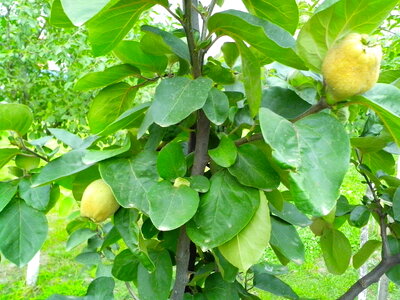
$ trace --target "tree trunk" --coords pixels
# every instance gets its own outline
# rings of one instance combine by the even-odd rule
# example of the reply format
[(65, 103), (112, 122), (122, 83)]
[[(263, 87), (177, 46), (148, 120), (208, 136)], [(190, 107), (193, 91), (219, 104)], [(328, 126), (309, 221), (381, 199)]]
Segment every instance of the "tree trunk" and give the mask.
[(39, 250), (28, 264), (27, 266), (26, 277), (26, 285), (31, 286), (36, 286), (37, 281), (40, 267), (40, 252)]

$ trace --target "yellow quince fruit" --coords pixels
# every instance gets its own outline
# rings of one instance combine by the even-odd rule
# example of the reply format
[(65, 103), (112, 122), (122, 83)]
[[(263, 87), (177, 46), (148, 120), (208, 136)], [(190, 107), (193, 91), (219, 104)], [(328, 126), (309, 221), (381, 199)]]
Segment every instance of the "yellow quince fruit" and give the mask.
[(101, 178), (90, 183), (85, 190), (82, 196), (80, 212), (82, 217), (87, 217), (97, 222), (101, 222), (105, 220), (116, 212), (120, 206), (117, 202), (113, 194), (111, 189)]
[(327, 88), (327, 100), (329, 104), (333, 104), (339, 101), (344, 100), (352, 96), (366, 92), (374, 86), (378, 79), (382, 54), (382, 50), (380, 45), (369, 45), (368, 40), (368, 36), (364, 34), (350, 33), (328, 50), (322, 64), (322, 72)]

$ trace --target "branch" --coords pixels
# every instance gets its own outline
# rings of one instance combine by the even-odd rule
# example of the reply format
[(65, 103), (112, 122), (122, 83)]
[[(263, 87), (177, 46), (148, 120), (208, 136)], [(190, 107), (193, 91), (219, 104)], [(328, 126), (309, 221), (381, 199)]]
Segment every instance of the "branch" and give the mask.
[(129, 293), (134, 300), (139, 300), (139, 299), (135, 294), (130, 284), (128, 283), (130, 282), (125, 282), (125, 284), (129, 292)]
[[(314, 114), (324, 109), (329, 108), (329, 106), (326, 102), (324, 98), (322, 98), (318, 103), (312, 106), (306, 111), (300, 115), (290, 121), (294, 123), (312, 114)], [(236, 146), (239, 146), (243, 144), (248, 143), (253, 141), (262, 140), (263, 138), (261, 133), (257, 133), (249, 137), (244, 137), (239, 139), (235, 141)]]
[(363, 290), (367, 288), (372, 284), (378, 282), (382, 275), (388, 271), (394, 266), (400, 263), (400, 254), (390, 256), (384, 259), (373, 269), (367, 274), (350, 287), (350, 289), (337, 300), (352, 300), (356, 298), (358, 294), (362, 292)]

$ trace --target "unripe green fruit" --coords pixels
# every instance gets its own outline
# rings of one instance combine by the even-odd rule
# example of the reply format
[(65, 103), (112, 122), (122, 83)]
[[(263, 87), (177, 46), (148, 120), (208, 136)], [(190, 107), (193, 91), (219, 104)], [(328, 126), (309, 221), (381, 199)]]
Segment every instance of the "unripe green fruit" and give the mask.
[(337, 102), (358, 94), (362, 94), (372, 88), (378, 80), (379, 74), (380, 64), (382, 56), (382, 48), (378, 45), (370, 47), (366, 41), (368, 36), (355, 33), (351, 33), (335, 45), (327, 52), (322, 65), (322, 72), (327, 88), (327, 100), (329, 104), (333, 104)]
[(87, 217), (97, 222), (101, 222), (105, 220), (112, 215), (118, 210), (119, 206), (113, 194), (111, 189), (101, 178), (90, 183), (85, 190), (82, 197), (81, 203), (81, 207), (80, 211), (82, 217)]
[(35, 156), (18, 154), (15, 158), (15, 162), (16, 166), (27, 171), (29, 171), (38, 167), (41, 159)]

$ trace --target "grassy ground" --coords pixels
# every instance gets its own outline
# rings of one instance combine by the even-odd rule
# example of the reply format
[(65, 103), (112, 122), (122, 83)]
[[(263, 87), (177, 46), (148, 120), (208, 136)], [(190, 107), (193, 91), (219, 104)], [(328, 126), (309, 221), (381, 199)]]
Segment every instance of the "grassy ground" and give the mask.
[[(0, 263), (0, 300), (38, 299), (46, 299), (51, 295), (56, 293), (67, 295), (84, 295), (95, 271), (85, 268), (73, 259), (80, 251), (79, 247), (69, 252), (65, 252), (65, 243), (68, 236), (64, 226), (68, 223), (66, 217), (60, 216), (55, 209), (49, 215), (49, 236), (42, 249), (41, 268), (37, 286), (33, 288), (26, 287), (24, 281), (26, 267), (20, 269), (4, 260)], [(304, 265), (298, 266), (292, 263), (288, 265), (290, 273), (279, 278), (286, 282), (302, 297), (312, 299), (335, 299), (344, 292), (353, 283), (357, 280), (358, 275), (357, 271), (350, 267), (345, 274), (338, 276), (330, 275), (325, 268), (318, 242), (319, 238), (314, 236), (308, 228), (298, 230), (306, 247), (306, 259)], [(359, 203), (364, 191), (364, 186), (359, 184), (360, 179), (355, 172), (350, 172), (346, 178), (343, 187), (343, 192), (353, 204)], [(345, 224), (341, 229), (349, 239), (355, 252), (358, 248), (360, 230)], [(115, 295), (116, 300), (130, 299), (123, 283), (117, 281)], [(390, 284), (390, 300), (400, 299), (400, 289)], [(260, 297), (264, 300), (281, 299), (268, 293), (261, 292)], [(271, 250), (267, 250), (265, 258), (272, 263), (277, 262), (275, 257)], [(377, 286), (373, 285), (369, 290), (368, 299), (375, 299)], [(370, 235), (377, 236), (376, 228), (370, 226)], [(370, 267), (374, 264), (379, 257), (378, 252)]]

